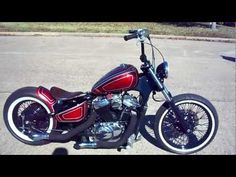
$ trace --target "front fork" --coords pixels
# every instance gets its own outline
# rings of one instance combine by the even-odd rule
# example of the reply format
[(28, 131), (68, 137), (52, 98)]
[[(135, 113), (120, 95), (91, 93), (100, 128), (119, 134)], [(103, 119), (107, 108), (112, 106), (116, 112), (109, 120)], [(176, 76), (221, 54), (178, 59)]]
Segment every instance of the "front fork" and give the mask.
[(158, 87), (158, 88), (163, 91), (161, 91), (170, 107), (172, 109), (178, 120), (180, 125), (180, 129), (185, 133), (189, 132), (188, 131), (188, 125), (184, 119), (184, 117), (180, 112), (179, 108), (175, 104), (171, 94), (162, 82), (160, 82), (160, 81), (155, 74), (151, 68), (148, 69), (148, 70), (152, 78)]

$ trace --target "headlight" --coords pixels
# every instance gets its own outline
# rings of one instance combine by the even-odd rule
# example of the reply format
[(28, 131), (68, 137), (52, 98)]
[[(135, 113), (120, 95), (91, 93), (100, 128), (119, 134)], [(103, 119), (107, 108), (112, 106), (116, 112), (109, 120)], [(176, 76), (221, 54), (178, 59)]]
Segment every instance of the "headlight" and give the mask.
[(164, 78), (168, 78), (169, 69), (168, 62), (165, 61), (159, 65), (156, 69), (156, 73), (159, 78), (163, 80)]

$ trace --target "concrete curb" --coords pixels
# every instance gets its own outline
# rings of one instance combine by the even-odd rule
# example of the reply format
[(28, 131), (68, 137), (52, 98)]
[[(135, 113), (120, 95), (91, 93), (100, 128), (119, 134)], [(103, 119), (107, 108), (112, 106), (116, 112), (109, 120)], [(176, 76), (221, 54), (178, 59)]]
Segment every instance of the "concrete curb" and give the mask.
[[(126, 34), (108, 33), (86, 33), (68, 32), (0, 32), (0, 36), (56, 36), (54, 37), (61, 36), (70, 36), (89, 37), (122, 37)], [(228, 38), (222, 38), (204, 37), (186, 36), (182, 36), (164, 35), (151, 35), (152, 38), (161, 39), (183, 40), (205, 41), (214, 42), (236, 43), (236, 39)]]

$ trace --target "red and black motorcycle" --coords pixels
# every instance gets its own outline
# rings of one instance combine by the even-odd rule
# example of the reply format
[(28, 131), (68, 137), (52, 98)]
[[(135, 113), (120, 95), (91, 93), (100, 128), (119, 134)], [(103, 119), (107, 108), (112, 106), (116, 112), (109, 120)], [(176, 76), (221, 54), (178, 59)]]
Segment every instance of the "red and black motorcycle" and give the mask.
[[(124, 36), (125, 41), (135, 38), (141, 43), (141, 54), (140, 59), (142, 63), (140, 74), (135, 67), (129, 64), (122, 64), (115, 68), (105, 75), (92, 87), (91, 92), (69, 92), (57, 87), (53, 87), (49, 90), (43, 87), (26, 87), (18, 89), (9, 96), (4, 107), (4, 120), (7, 128), (15, 138), (24, 143), (31, 145), (43, 145), (52, 142), (64, 142), (75, 141), (74, 149), (89, 148), (113, 148), (120, 149), (129, 147), (136, 141), (140, 139), (140, 123), (145, 115), (150, 94), (155, 95), (156, 92), (160, 92), (164, 95), (165, 101), (156, 113), (154, 125), (154, 131), (157, 143), (164, 149), (168, 151), (180, 154), (187, 154), (196, 152), (207, 146), (212, 141), (216, 134), (218, 127), (218, 116), (215, 108), (208, 100), (198, 95), (192, 94), (184, 94), (173, 96), (164, 85), (164, 81), (168, 76), (169, 68), (167, 63), (159, 50), (152, 44), (148, 30), (145, 29), (129, 30), (129, 35)], [(144, 44), (149, 44), (152, 48), (152, 62), (149, 61), (145, 55)], [(155, 67), (154, 48), (161, 54), (163, 61), (159, 66)]]

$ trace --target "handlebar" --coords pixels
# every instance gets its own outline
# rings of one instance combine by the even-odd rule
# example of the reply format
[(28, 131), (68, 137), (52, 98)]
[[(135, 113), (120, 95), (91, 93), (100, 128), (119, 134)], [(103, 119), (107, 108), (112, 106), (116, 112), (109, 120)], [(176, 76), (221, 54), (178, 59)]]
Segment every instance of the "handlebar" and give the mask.
[(143, 41), (146, 39), (144, 38), (149, 38), (149, 31), (146, 29), (134, 29), (136, 30), (131, 30), (127, 31), (131, 34), (130, 35), (126, 35), (124, 36), (124, 40), (127, 41), (134, 38), (138, 38), (139, 41)]
[(149, 34), (150, 34), (148, 30), (146, 29), (133, 29), (135, 30), (130, 30), (128, 31), (129, 35), (125, 35), (124, 38), (125, 41), (132, 40), (130, 39), (137, 38), (137, 41), (141, 43), (141, 51), (140, 60), (146, 64), (150, 64), (150, 62), (147, 58), (145, 54), (144, 45), (145, 44), (144, 42), (146, 38), (149, 40), (149, 43), (146, 44), (149, 44), (151, 46), (152, 52), (152, 64), (154, 67), (155, 69), (155, 64), (154, 49), (156, 49), (159, 53), (161, 56), (164, 62), (165, 60), (162, 54), (159, 49), (158, 49), (152, 44)]
[(127, 41), (134, 38), (137, 38), (137, 34), (135, 33), (134, 33), (130, 35), (125, 35), (124, 38), (125, 41)]

